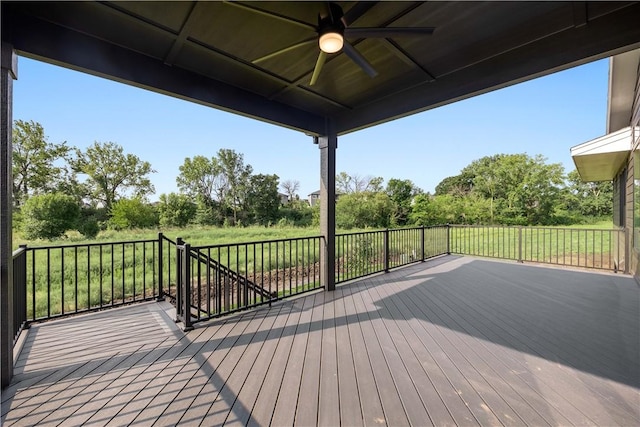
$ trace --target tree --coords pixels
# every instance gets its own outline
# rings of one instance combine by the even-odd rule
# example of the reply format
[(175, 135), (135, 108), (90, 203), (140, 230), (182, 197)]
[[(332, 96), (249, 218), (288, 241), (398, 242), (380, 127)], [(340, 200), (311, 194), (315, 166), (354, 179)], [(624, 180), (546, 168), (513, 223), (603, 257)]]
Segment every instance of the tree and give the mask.
[(458, 177), (439, 184), (440, 195), (447, 190), (446, 194), (455, 194), (451, 189), (456, 187), (470, 190), (464, 197), (471, 196), (488, 200), (488, 222), (492, 223), (497, 222), (509, 224), (551, 224), (555, 222), (554, 213), (561, 202), (560, 195), (564, 172), (561, 164), (546, 164), (543, 156), (530, 157), (526, 154), (499, 154), (492, 156), (487, 156), (474, 161), (462, 170)]
[(143, 198), (155, 191), (148, 175), (155, 172), (149, 163), (132, 154), (125, 154), (121, 146), (112, 142), (100, 143), (96, 142), (84, 151), (76, 150), (76, 158), (72, 163), (74, 171), (87, 175), (87, 183), (91, 193), (91, 197), (94, 202), (101, 202), (108, 211), (119, 198), (130, 192), (134, 197)]
[(231, 210), (233, 214), (234, 225), (238, 220), (238, 213), (246, 207), (247, 195), (250, 184), (249, 182), (253, 169), (251, 165), (245, 165), (243, 155), (230, 149), (220, 149), (217, 154), (221, 173), (224, 181), (224, 197), (220, 201), (223, 206)]
[(340, 194), (346, 194), (364, 192), (377, 192), (382, 191), (383, 178), (379, 177), (365, 176), (363, 177), (357, 174), (350, 175), (345, 172), (340, 172), (336, 177), (336, 191)]
[(109, 220), (109, 227), (118, 230), (136, 228), (148, 228), (158, 225), (158, 216), (156, 211), (152, 206), (145, 203), (140, 198), (124, 199), (124, 198), (115, 202), (111, 208), (111, 217)]
[(473, 190), (473, 176), (463, 171), (461, 174), (445, 178), (435, 187), (435, 196), (448, 194), (462, 197), (467, 195)]
[(289, 202), (292, 202), (296, 197), (300, 187), (300, 182), (296, 180), (286, 180), (280, 184), (280, 186), (283, 190), (285, 194), (287, 194)]
[(393, 210), (393, 204), (387, 194), (379, 192), (360, 192), (342, 195), (336, 203), (336, 225), (340, 228), (346, 229), (357, 228), (382, 228), (390, 226), (390, 217)]
[(253, 221), (259, 224), (264, 225), (275, 222), (277, 218), (280, 201), (278, 193), (278, 183), (279, 177), (276, 175), (267, 175), (259, 174), (251, 176), (249, 185), (248, 196), (248, 209)]
[(196, 215), (197, 210), (197, 206), (190, 197), (182, 194), (172, 193), (167, 194), (161, 194), (159, 200), (158, 209), (160, 225), (164, 227), (183, 227), (193, 221)]
[(582, 216), (600, 217), (612, 215), (613, 209), (613, 186), (612, 181), (592, 182), (583, 182), (576, 169), (567, 174), (569, 196), (566, 198), (569, 209), (579, 212)]
[(60, 237), (67, 231), (75, 228), (80, 214), (80, 209), (75, 199), (71, 196), (58, 193), (49, 193), (34, 196), (26, 200), (22, 208), (22, 230), (26, 239), (35, 239), (39, 238), (52, 239)]
[(401, 180), (392, 178), (388, 182), (386, 188), (386, 192), (393, 204), (393, 210), (391, 216), (391, 224), (395, 226), (402, 226), (406, 224), (411, 210), (411, 203), (413, 198), (422, 192), (421, 188), (416, 187), (411, 180)]
[(20, 207), (29, 196), (59, 190), (62, 185), (70, 185), (74, 180), (66, 166), (66, 162), (70, 149), (65, 142), (58, 144), (47, 142), (42, 124), (32, 121), (15, 120), (13, 130), (13, 146), (12, 163), (14, 207)]
[(222, 209), (225, 214), (230, 212), (233, 216), (233, 222), (237, 222), (239, 212), (246, 209), (246, 198), (252, 169), (251, 165), (244, 165), (243, 155), (229, 149), (220, 149), (215, 157), (209, 159), (203, 156), (196, 156), (192, 159), (186, 158), (183, 164), (179, 169), (181, 174), (175, 179), (180, 190), (199, 200), (203, 205), (204, 209), (213, 215), (213, 209)]
[(206, 206), (212, 207), (215, 200), (222, 198), (223, 184), (221, 170), (216, 158), (209, 159), (203, 156), (194, 156), (194, 159), (187, 157), (179, 168), (180, 173), (176, 178), (176, 183), (181, 191), (195, 199), (198, 199)]

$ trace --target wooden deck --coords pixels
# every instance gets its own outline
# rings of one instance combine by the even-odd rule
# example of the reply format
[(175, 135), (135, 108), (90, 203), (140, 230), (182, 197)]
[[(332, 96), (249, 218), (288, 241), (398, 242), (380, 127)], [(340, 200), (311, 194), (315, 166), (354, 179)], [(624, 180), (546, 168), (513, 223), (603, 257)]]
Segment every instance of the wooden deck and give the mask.
[(468, 258), (445, 257), (341, 286), (333, 293), (320, 292), (202, 325), (185, 335), (172, 321), (166, 303), (147, 303), (32, 326), (16, 364), (15, 380), (2, 394), (2, 420), (4, 425), (44, 426), (105, 425), (317, 425), (437, 425), (569, 425), (620, 426), (640, 425), (640, 289), (629, 276), (553, 269)]

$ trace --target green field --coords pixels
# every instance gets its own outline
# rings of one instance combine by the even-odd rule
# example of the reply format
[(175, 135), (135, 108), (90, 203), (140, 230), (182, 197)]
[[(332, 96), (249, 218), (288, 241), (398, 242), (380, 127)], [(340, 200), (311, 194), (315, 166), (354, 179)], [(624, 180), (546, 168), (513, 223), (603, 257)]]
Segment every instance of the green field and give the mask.
[(13, 245), (15, 249), (22, 244), (26, 244), (30, 246), (43, 246), (73, 244), (84, 244), (156, 239), (160, 231), (166, 236), (173, 240), (180, 237), (193, 246), (227, 243), (236, 243), (289, 238), (312, 236), (321, 234), (318, 228), (284, 227), (251, 227), (225, 228), (192, 226), (185, 228), (171, 228), (160, 230), (132, 230), (120, 231), (111, 230), (101, 231), (95, 239), (87, 239), (76, 232), (68, 232), (65, 237), (51, 241), (45, 240), (28, 241), (22, 238), (20, 233), (14, 233)]

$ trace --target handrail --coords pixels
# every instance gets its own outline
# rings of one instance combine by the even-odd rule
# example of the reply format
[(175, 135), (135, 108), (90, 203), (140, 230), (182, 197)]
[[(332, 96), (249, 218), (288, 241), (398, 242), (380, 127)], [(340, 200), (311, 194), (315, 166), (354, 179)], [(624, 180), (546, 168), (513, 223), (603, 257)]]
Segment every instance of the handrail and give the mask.
[(270, 298), (277, 296), (277, 293), (271, 292), (271, 293), (262, 287), (257, 285), (252, 281), (232, 270), (226, 266), (205, 255), (196, 248), (191, 247), (191, 255), (201, 262), (209, 265), (215, 269), (220, 270), (225, 274), (240, 282), (251, 289), (257, 292), (262, 296)]

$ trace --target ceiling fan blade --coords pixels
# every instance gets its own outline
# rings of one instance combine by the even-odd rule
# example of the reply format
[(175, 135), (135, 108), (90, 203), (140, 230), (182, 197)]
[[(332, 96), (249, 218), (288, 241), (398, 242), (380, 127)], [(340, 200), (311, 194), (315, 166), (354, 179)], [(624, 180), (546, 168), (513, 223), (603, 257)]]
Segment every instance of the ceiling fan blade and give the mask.
[(315, 84), (319, 76), (321, 70), (326, 60), (327, 56), (326, 52), (320, 51), (311, 79), (310, 84), (312, 86)]
[(368, 61), (348, 42), (345, 39), (343, 47), (343, 52), (354, 62), (367, 74), (372, 78), (378, 75), (378, 73)]
[(345, 37), (358, 38), (393, 38), (423, 35), (431, 35), (435, 31), (435, 27), (385, 27), (377, 28), (346, 28), (344, 33)]
[(223, 1), (223, 3), (234, 7), (265, 16), (273, 18), (279, 20), (308, 29), (315, 32), (316, 30), (316, 26), (300, 20), (283, 15), (278, 13), (242, 3), (234, 1)]
[(357, 20), (376, 4), (376, 2), (366, 1), (358, 2), (345, 13), (341, 19), (346, 28), (347, 27)]
[(317, 37), (312, 37), (314, 38), (308, 39), (303, 41), (284, 48), (261, 57), (257, 58), (252, 61), (253, 64), (258, 64), (262, 62), (266, 61), (280, 55), (291, 51), (303, 46), (306, 46), (310, 44), (317, 44)]

